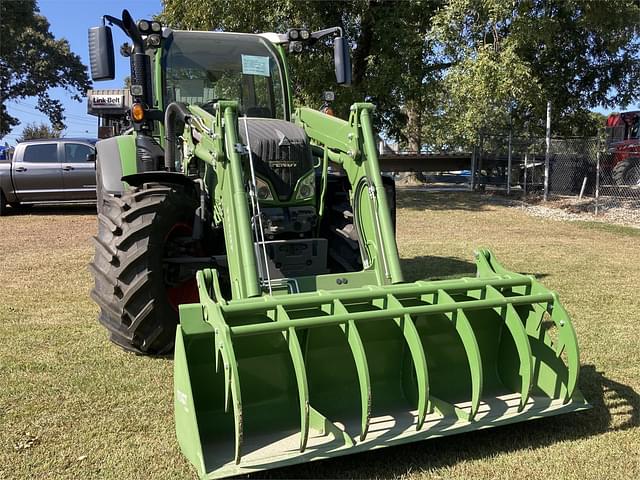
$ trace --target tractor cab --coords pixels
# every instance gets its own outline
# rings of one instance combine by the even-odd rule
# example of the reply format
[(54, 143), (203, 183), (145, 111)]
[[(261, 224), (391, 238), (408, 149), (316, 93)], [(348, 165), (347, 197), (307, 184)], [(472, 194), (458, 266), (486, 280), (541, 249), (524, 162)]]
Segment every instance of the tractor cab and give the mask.
[(632, 140), (635, 144), (640, 137), (640, 111), (630, 111), (632, 112), (615, 113), (608, 116), (606, 124), (607, 140), (607, 145), (610, 146), (621, 143), (627, 143)]

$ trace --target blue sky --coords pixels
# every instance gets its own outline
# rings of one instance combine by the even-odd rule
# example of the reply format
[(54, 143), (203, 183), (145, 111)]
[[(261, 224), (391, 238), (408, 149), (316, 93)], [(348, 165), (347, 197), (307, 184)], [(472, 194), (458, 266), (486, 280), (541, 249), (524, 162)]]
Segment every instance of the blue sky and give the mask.
[[(127, 8), (135, 18), (148, 18), (162, 11), (161, 0), (111, 0), (102, 2), (93, 0), (37, 0), (40, 11), (48, 20), (51, 25), (50, 29), (56, 38), (64, 38), (68, 40), (72, 51), (80, 56), (83, 62), (88, 65), (87, 31), (89, 27), (101, 24), (101, 15), (108, 14), (119, 17), (123, 9)], [(50, 90), (52, 96), (64, 102), (67, 128), (65, 136), (97, 136), (97, 118), (87, 114), (87, 101), (79, 102), (72, 99), (62, 88)], [(21, 124), (13, 129), (13, 131), (2, 139), (2, 143), (6, 142), (13, 145), (25, 125), (32, 122), (49, 124), (48, 118), (34, 108), (37, 102), (36, 98), (26, 98), (15, 102), (8, 102), (7, 106), (10, 113), (21, 120)], [(129, 61), (118, 54), (118, 46), (126, 40), (125, 35), (114, 27), (114, 43), (116, 47), (116, 79), (112, 81), (94, 82), (94, 88), (122, 88), (124, 77), (129, 74)]]
[[(100, 24), (102, 15), (108, 14), (119, 17), (123, 8), (128, 8), (135, 19), (148, 18), (162, 11), (161, 0), (111, 0), (102, 2), (94, 0), (38, 0), (40, 11), (48, 20), (51, 25), (50, 29), (56, 38), (65, 38), (69, 41), (72, 51), (79, 55), (84, 63), (88, 65), (87, 29)], [(51, 93), (52, 97), (62, 100), (65, 107), (67, 129), (65, 136), (97, 136), (97, 118), (86, 114), (87, 107), (86, 100), (82, 102), (75, 101), (62, 89), (52, 89)], [(23, 126), (32, 122), (49, 124), (48, 118), (34, 108), (36, 104), (36, 98), (28, 98), (13, 102), (8, 102), (7, 106), (10, 113), (21, 120), (21, 124), (1, 140), (15, 145), (15, 139), (21, 134)], [(93, 83), (95, 88), (122, 88), (124, 77), (129, 74), (129, 61), (118, 54), (118, 46), (126, 40), (125, 35), (114, 27), (114, 42), (116, 49), (116, 80)], [(608, 110), (597, 108), (596, 111), (607, 114)], [(635, 109), (630, 105), (627, 110)]]

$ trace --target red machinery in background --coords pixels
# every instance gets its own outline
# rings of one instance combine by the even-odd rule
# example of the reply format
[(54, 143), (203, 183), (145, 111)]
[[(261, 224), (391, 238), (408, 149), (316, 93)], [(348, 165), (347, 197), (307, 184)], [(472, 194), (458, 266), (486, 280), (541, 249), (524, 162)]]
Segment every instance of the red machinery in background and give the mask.
[(630, 186), (640, 186), (640, 111), (630, 111), (632, 112), (615, 113), (608, 116), (606, 125), (607, 135), (607, 145), (608, 149), (611, 154), (611, 172), (613, 180), (617, 185)]

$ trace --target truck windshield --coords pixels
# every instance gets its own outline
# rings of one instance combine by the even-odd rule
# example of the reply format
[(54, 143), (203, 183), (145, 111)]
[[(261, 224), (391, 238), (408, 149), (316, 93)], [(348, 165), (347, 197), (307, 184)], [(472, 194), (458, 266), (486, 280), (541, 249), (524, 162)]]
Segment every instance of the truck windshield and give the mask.
[(275, 53), (266, 40), (254, 35), (247, 35), (210, 32), (174, 32), (167, 43), (164, 56), (165, 68), (165, 104), (175, 101), (190, 104), (197, 104), (210, 111), (217, 100), (237, 100), (240, 104), (240, 114), (251, 117), (278, 118), (285, 119), (285, 92), (282, 81), (283, 75)]

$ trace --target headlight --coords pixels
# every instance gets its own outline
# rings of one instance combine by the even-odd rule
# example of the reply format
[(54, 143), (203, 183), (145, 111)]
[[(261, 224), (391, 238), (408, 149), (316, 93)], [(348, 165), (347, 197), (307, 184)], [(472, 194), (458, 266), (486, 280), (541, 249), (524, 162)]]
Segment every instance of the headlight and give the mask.
[(297, 40), (299, 36), (299, 34), (298, 30), (293, 29), (289, 31), (289, 36), (290, 40)]
[(256, 179), (256, 195), (259, 200), (274, 200), (274, 198), (270, 188), (267, 182), (258, 177)]
[(140, 20), (138, 23), (138, 28), (140, 32), (141, 33), (145, 34), (146, 33), (150, 30), (151, 25), (150, 24), (147, 20)]
[(300, 30), (300, 36), (302, 40), (308, 40), (310, 36), (310, 34), (308, 30)]
[(313, 172), (301, 180), (298, 186), (296, 196), (296, 200), (312, 198), (315, 194), (315, 173)]

